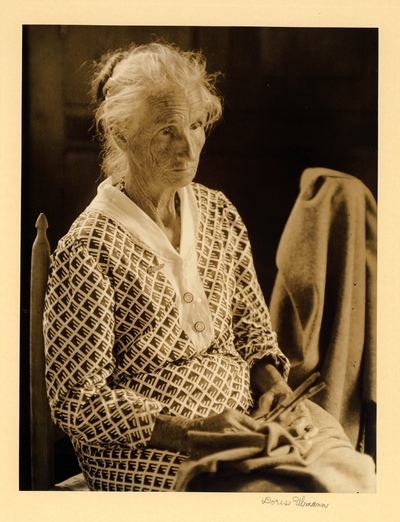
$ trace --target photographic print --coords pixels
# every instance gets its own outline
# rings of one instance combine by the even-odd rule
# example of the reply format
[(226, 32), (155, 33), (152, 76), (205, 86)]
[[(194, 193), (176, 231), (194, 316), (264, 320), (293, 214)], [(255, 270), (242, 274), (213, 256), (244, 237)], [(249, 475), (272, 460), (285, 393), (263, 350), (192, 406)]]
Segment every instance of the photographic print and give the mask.
[[(23, 318), (28, 323), (28, 285), (36, 219), (45, 214), (52, 256), (44, 306), (45, 377), (52, 416), (60, 428), (54, 440), (54, 474), (48, 488), (81, 471), (92, 490), (168, 491), (177, 488), (199, 491), (262, 491), (373, 492), (376, 425), (376, 250), (378, 32), (375, 28), (180, 27), (31, 25), (23, 27), (23, 172), (22, 176)], [(250, 482), (221, 460), (221, 479), (195, 471), (212, 455), (232, 448), (231, 432), (243, 434), (236, 450), (276, 438), (278, 442), (239, 462), (260, 468)], [(260, 427), (254, 420), (263, 418), (315, 371), (326, 386), (311, 400), (323, 409), (311, 414), (303, 403), (273, 418), (283, 433), (270, 433), (268, 422)], [(37, 448), (26, 443), (38, 407), (35, 402), (28, 422), (28, 364), (21, 356), (21, 488), (29, 488), (29, 459), (34, 474)], [(347, 475), (328, 467), (320, 476), (311, 472), (319, 447), (331, 443), (322, 436), (328, 425), (343, 439), (343, 454), (349, 468)], [(310, 476), (291, 477), (286, 486), (289, 469), (309, 461)], [(287, 455), (267, 473), (275, 451)], [(157, 427), (165, 416), (162, 439), (157, 447)], [(40, 488), (45, 475), (39, 460), (39, 478), (35, 487)], [(258, 433), (257, 442), (245, 438), (248, 431)], [(175, 204), (162, 207), (171, 192)], [(197, 455), (183, 464), (185, 453)], [(227, 410), (240, 418), (225, 419)], [(37, 355), (31, 352), (31, 374)], [(199, 442), (205, 432), (212, 440)], [(37, 442), (43, 446), (44, 438), (40, 431)], [(170, 431), (174, 440), (164, 445)], [(53, 445), (51, 434), (44, 450)], [(343, 436), (333, 418), (344, 427)], [(40, 387), (32, 385), (31, 398)], [(339, 458), (333, 443), (333, 459)], [(287, 463), (291, 451), (297, 456)]]
[[(394, 456), (388, 457), (390, 426), (394, 421), (388, 392), (395, 387), (396, 344), (397, 272), (396, 211), (397, 76), (392, 64), (397, 46), (396, 7), (371, 6), (355, 13), (354, 6), (305, 6), (218, 5), (209, 13), (205, 6), (171, 4), (169, 13), (138, 3), (112, 10), (65, 4), (46, 9), (39, 1), (25, 6), (6, 10), (7, 30), (1, 35), (13, 52), (1, 53), (8, 76), (1, 75), (1, 123), (4, 174), (1, 178), (4, 259), (2, 263), (2, 313), (7, 339), (3, 380), (9, 391), (4, 407), (4, 444), (10, 476), (4, 475), (4, 520), (49, 520), (94, 514), (101, 520), (111, 516), (191, 520), (279, 516), (283, 520), (297, 519), (303, 512), (309, 518), (392, 516)], [(134, 497), (112, 493), (133, 491)]]

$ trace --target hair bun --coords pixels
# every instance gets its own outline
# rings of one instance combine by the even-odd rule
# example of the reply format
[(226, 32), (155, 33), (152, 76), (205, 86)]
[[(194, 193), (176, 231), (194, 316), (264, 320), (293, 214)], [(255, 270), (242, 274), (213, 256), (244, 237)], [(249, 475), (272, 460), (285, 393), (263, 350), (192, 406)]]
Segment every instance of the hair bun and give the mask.
[(107, 92), (105, 88), (108, 81), (111, 77), (116, 66), (121, 60), (125, 58), (126, 53), (120, 50), (118, 51), (106, 54), (97, 64), (95, 73), (93, 78), (92, 85), (92, 93), (93, 101), (97, 104), (101, 103), (105, 100)]

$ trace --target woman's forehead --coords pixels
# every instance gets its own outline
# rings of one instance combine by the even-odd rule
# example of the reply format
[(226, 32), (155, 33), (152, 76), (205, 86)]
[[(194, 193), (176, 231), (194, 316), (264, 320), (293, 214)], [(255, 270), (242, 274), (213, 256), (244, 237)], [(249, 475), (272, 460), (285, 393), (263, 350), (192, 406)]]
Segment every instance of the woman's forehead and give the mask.
[(184, 89), (176, 87), (156, 94), (149, 97), (146, 112), (147, 117), (157, 123), (162, 123), (163, 121), (176, 118), (181, 119), (185, 117), (190, 117), (195, 114), (205, 112), (204, 102), (200, 88), (193, 86), (192, 88)]

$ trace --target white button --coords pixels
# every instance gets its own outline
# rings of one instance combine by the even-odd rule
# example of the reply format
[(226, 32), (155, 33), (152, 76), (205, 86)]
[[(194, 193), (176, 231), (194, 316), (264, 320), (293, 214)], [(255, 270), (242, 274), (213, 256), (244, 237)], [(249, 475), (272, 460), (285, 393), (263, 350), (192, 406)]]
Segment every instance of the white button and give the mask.
[(193, 301), (194, 297), (192, 293), (188, 292), (187, 292), (183, 295), (183, 299), (185, 303), (191, 303)]
[(200, 333), (204, 331), (205, 327), (204, 323), (199, 321), (200, 322), (196, 322), (194, 326), (195, 330)]

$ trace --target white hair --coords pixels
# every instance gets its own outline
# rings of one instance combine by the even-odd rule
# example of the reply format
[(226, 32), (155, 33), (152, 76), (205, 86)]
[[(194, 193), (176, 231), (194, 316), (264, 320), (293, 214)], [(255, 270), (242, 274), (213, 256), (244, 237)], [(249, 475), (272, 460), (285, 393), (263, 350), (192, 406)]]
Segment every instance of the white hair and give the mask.
[(145, 101), (175, 87), (187, 89), (197, 85), (200, 89), (207, 117), (205, 124), (206, 131), (209, 131), (222, 114), (222, 103), (215, 87), (215, 82), (219, 73), (209, 75), (206, 70), (206, 60), (200, 52), (186, 52), (171, 44), (151, 43), (140, 46), (133, 45), (125, 51), (120, 50), (107, 54), (97, 63), (92, 82), (92, 95), (97, 107), (95, 111), (96, 128), (103, 142), (102, 161), (102, 170), (105, 177), (112, 176), (116, 181), (128, 173), (128, 162), (126, 154), (117, 144), (116, 138), (126, 139), (128, 128), (132, 128), (132, 123), (138, 122), (140, 113)]

